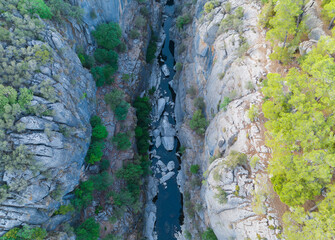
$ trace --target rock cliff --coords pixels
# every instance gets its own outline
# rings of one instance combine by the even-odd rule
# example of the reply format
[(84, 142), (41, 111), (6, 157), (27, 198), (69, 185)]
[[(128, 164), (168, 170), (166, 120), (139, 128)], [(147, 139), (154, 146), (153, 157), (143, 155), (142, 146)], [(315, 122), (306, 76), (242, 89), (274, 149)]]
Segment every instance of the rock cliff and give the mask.
[[(53, 28), (44, 23), (44, 28), (40, 33), (41, 40), (27, 39), (27, 46), (45, 45), (49, 52), (51, 61), (40, 65), (39, 69), (31, 69), (31, 78), (24, 80), (24, 85), (33, 90), (34, 97), (31, 103), (32, 107), (44, 109), (48, 114), (38, 114), (34, 111), (28, 112), (16, 119), (15, 125), (23, 124), (24, 130), (20, 131), (9, 131), (7, 141), (13, 144), (14, 148), (23, 145), (32, 155), (33, 162), (26, 170), (14, 169), (1, 169), (1, 180), (9, 187), (7, 199), (0, 204), (1, 221), (0, 225), (1, 233), (12, 228), (23, 224), (40, 225), (44, 224), (51, 231), (55, 226), (55, 222), (60, 221), (51, 216), (65, 198), (64, 196), (71, 192), (78, 183), (89, 142), (91, 132), (91, 128), (89, 123), (90, 117), (94, 112), (95, 84), (91, 75), (87, 70), (83, 68), (76, 54), (61, 35)], [(10, 50), (10, 45), (2, 44), (7, 55)], [(13, 187), (19, 183), (21, 187)], [(2, 59), (2, 64), (7, 60)]]
[[(262, 115), (254, 123), (249, 119), (248, 112), (253, 105), (258, 109), (262, 100), (262, 95), (258, 92), (259, 86), (270, 68), (270, 62), (268, 57), (270, 53), (269, 46), (265, 41), (265, 32), (257, 27), (257, 17), (262, 7), (255, 1), (221, 1), (213, 4), (213, 8), (206, 12), (202, 10), (206, 1), (199, 1), (193, 9), (194, 17), (192, 27), (184, 28), (183, 33), (187, 38), (182, 40), (176, 33), (175, 38), (186, 47), (185, 52), (177, 54), (177, 60), (183, 63), (183, 69), (174, 80), (175, 89), (177, 93), (175, 114), (178, 121), (178, 136), (182, 146), (187, 147), (182, 159), (182, 173), (180, 178), (185, 180), (182, 188), (187, 197), (184, 203), (184, 211), (186, 215), (184, 226), (184, 230), (189, 231), (196, 240), (208, 225), (213, 229), (218, 239), (242, 239), (246, 238), (255, 239), (259, 237), (270, 239), (277, 239), (276, 234), (280, 233), (279, 220), (280, 212), (272, 207), (274, 202), (278, 200), (272, 191), (265, 171), (268, 157), (270, 151), (264, 144), (264, 131)], [(197, 96), (203, 97), (206, 105), (204, 111), (209, 122), (204, 138), (196, 135), (189, 126), (189, 121), (196, 109), (194, 105)], [(230, 153), (242, 154), (248, 159), (245, 163), (232, 167)], [(189, 168), (195, 164), (200, 165), (203, 173), (203, 184), (196, 184), (202, 177), (190, 173)], [(242, 9), (243, 15), (238, 13)]]

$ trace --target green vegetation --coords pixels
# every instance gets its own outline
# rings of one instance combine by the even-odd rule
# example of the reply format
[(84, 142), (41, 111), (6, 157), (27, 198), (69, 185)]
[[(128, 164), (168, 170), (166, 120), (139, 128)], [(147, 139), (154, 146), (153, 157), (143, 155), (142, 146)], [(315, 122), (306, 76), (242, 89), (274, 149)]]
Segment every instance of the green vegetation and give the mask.
[(334, 90), (331, 78), (334, 79), (334, 72), (329, 70), (335, 67), (332, 55), (335, 51), (334, 46), (335, 40), (331, 38), (321, 38), (316, 49), (309, 53), (306, 58), (302, 63), (302, 71), (292, 68), (284, 79), (278, 74), (268, 74), (268, 85), (263, 90), (265, 96), (271, 98), (263, 104), (264, 116), (270, 120), (265, 125), (271, 137), (267, 144), (273, 149), (273, 157), (270, 164), (269, 169), (272, 176), (271, 180), (274, 186), (275, 191), (279, 194), (281, 200), (290, 206), (304, 204), (306, 200), (313, 198), (321, 193), (321, 189), (330, 183), (335, 163), (333, 159), (334, 147), (334, 140), (332, 128), (333, 124), (334, 101), (331, 96)]
[(135, 39), (139, 38), (140, 36), (140, 32), (139, 32), (136, 30), (131, 30), (129, 34), (130, 34), (130, 38)]
[(196, 174), (199, 172), (200, 168), (201, 167), (197, 164), (195, 165), (191, 165), (190, 170), (191, 173)]
[(215, 194), (215, 198), (217, 199), (220, 204), (225, 204), (227, 201), (227, 196), (228, 194), (220, 187), (216, 187), (217, 193)]
[(255, 122), (257, 119), (259, 115), (259, 113), (258, 106), (256, 105), (252, 105), (249, 110), (248, 113), (248, 118), (253, 122)]
[(235, 169), (238, 165), (243, 165), (247, 163), (247, 155), (243, 153), (238, 152), (234, 150), (232, 150), (226, 158), (226, 162), (225, 163), (227, 167), (231, 169)]
[(25, 14), (28, 13), (32, 15), (34, 14), (38, 14), (41, 18), (46, 19), (51, 19), (53, 15), (51, 12), (50, 8), (47, 6), (43, 0), (20, 0), (18, 4), (18, 9), (19, 9), (21, 13)]
[(204, 9), (206, 13), (210, 13), (214, 8), (214, 3), (211, 1), (207, 2), (206, 2), (204, 6)]
[(77, 21), (81, 21), (82, 19), (83, 13), (83, 9), (77, 6), (73, 6), (65, 0), (48, 0), (47, 3), (52, 13), (53, 17), (56, 21), (63, 22), (65, 18), (73, 18), (77, 20)]
[(92, 32), (92, 34), (96, 40), (99, 46), (108, 50), (114, 50), (117, 46), (121, 44), (121, 40), (120, 39), (122, 35), (121, 29), (119, 25), (117, 23), (111, 22), (107, 24), (102, 24), (98, 26), (96, 30)]
[(192, 22), (192, 18), (190, 14), (186, 14), (182, 16), (178, 16), (177, 20), (176, 21), (176, 26), (177, 26), (179, 30), (183, 29), (184, 25), (186, 25)]
[(176, 71), (179, 72), (182, 70), (183, 66), (183, 64), (179, 62), (177, 62), (175, 66), (176, 66)]
[(242, 7), (238, 7), (234, 12), (234, 14), (230, 13), (227, 14), (225, 18), (221, 21), (220, 26), (219, 33), (226, 32), (230, 30), (234, 30), (240, 33), (241, 33), (242, 29), (242, 25), (243, 23), (242, 19), (244, 15), (244, 11)]
[[(91, 72), (95, 80), (98, 87), (102, 86), (106, 84), (110, 84), (114, 82), (113, 74), (117, 71), (118, 67), (118, 55), (116, 51), (124, 51), (126, 47), (121, 40), (122, 33), (120, 28), (118, 24), (112, 22), (107, 24), (102, 24), (97, 27), (96, 31), (93, 31), (92, 34), (97, 42), (99, 47), (94, 53), (95, 61), (89, 58), (87, 55), (82, 52), (78, 55), (82, 63), (85, 67), (91, 68)], [(93, 67), (95, 62), (98, 64), (100, 65)]]
[[(278, 3), (273, 7), (274, 15), (268, 22), (268, 18), (272, 15), (271, 10), (271, 5), (267, 5), (268, 10), (264, 13), (266, 17), (263, 19), (261, 24), (266, 25), (270, 25), (271, 29), (267, 33), (266, 39), (271, 42), (274, 47), (274, 52), (269, 56), (273, 60), (278, 60), (283, 63), (286, 64), (292, 59), (293, 55), (297, 49), (301, 39), (304, 34), (306, 34), (306, 27), (302, 15), (305, 2), (304, 0), (284, 0), (276, 2)], [(279, 46), (280, 43), (283, 46)]]
[(87, 163), (93, 164), (100, 161), (103, 155), (104, 143), (104, 139), (106, 139), (108, 135), (108, 133), (105, 126), (103, 125), (102, 124), (101, 119), (97, 116), (93, 116), (90, 121), (92, 128), (92, 132), (91, 143), (90, 145), (85, 159)]
[(202, 233), (201, 238), (203, 240), (217, 240), (217, 238), (215, 234), (211, 228), (209, 228), (204, 232)]
[(334, 217), (335, 211), (335, 185), (330, 185), (329, 190), (325, 199), (318, 203), (318, 211), (304, 211), (304, 208), (300, 207), (296, 207), (293, 212), (289, 212), (285, 213), (283, 217), (284, 227), (284, 231), (283, 235), (286, 239), (290, 240), (301, 239), (333, 239), (335, 235), (335, 221)]
[(70, 212), (74, 212), (75, 209), (73, 205), (71, 204), (67, 204), (69, 205), (61, 205), (59, 209), (58, 210), (54, 212), (54, 215), (64, 215)]
[(250, 162), (250, 166), (253, 168), (255, 168), (260, 159), (258, 159), (260, 158), (256, 155), (252, 157)]
[(225, 96), (223, 102), (219, 105), (221, 110), (222, 109), (225, 111), (227, 111), (227, 107), (229, 104), (231, 100), (229, 97)]
[(153, 32), (151, 35), (151, 36), (149, 44), (147, 48), (146, 55), (146, 62), (148, 63), (152, 63), (155, 58), (155, 54), (157, 50), (157, 38), (154, 34)]
[(137, 126), (135, 130), (135, 134), (138, 152), (138, 153), (142, 155), (146, 155), (149, 148), (149, 138), (150, 140), (149, 131), (150, 115), (151, 109), (151, 105), (148, 97), (142, 97), (144, 98), (137, 97), (133, 105), (136, 109), (136, 115), (138, 120), (137, 122)]
[(47, 236), (47, 234), (46, 230), (42, 229), (43, 228), (37, 227), (33, 228), (27, 225), (25, 225), (21, 228), (13, 228), (0, 238), (2, 240), (44, 240)]
[(123, 91), (118, 89), (114, 89), (109, 93), (105, 95), (105, 101), (110, 107), (114, 112), (117, 120), (122, 121), (126, 119), (130, 105), (130, 104), (125, 101), (124, 98), (124, 93)]
[(196, 133), (200, 135), (204, 135), (206, 128), (208, 124), (208, 122), (202, 113), (202, 111), (200, 110), (196, 110), (194, 114), (191, 120), (190, 119), (190, 124), (189, 124), (191, 129), (196, 131)]
[(81, 182), (79, 186), (75, 190), (75, 198), (72, 202), (73, 206), (78, 210), (80, 211), (81, 209), (85, 208), (92, 202), (93, 198), (94, 185), (93, 181), (89, 180), (83, 182)]
[(79, 227), (75, 229), (76, 237), (76, 239), (81, 240), (97, 240), (99, 236), (100, 228), (100, 227), (99, 223), (96, 222), (93, 217), (89, 217), (91, 218), (86, 219)]
[(205, 109), (206, 105), (205, 106), (204, 98), (202, 97), (197, 97), (194, 101), (194, 106), (198, 109), (203, 111)]
[(117, 144), (116, 145), (118, 150), (123, 150), (121, 151), (129, 149), (131, 147), (131, 143), (129, 139), (129, 136), (125, 133), (120, 133), (116, 134), (113, 138), (113, 142)]

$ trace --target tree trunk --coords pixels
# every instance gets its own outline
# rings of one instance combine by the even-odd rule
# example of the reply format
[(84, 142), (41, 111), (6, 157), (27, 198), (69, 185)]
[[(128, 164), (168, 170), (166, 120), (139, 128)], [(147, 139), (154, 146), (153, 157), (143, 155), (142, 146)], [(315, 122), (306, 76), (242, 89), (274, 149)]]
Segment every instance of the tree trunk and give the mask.
[(333, 28), (333, 24), (335, 19), (335, 15), (330, 22), (328, 29), (329, 30), (331, 30)]

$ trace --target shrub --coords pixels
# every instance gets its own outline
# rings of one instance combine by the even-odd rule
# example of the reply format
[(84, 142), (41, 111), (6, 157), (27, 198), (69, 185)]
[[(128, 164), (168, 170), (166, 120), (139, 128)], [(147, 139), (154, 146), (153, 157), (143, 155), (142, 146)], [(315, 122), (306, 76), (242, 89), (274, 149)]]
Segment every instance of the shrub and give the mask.
[(205, 133), (208, 123), (201, 111), (202, 110), (197, 110), (194, 114), (191, 120), (190, 121), (190, 127), (191, 129), (196, 131), (197, 134), (202, 135)]
[(129, 36), (131, 37), (129, 38), (136, 39), (140, 37), (140, 33), (136, 30), (132, 29), (134, 30), (131, 30), (129, 34), (131, 34)]
[(124, 97), (124, 93), (123, 91), (118, 89), (114, 89), (109, 93), (105, 95), (105, 101), (110, 107), (110, 108), (114, 111), (116, 108), (120, 103), (123, 99)]
[(190, 170), (191, 173), (196, 174), (199, 172), (200, 167), (197, 163), (196, 165), (191, 165)]
[(205, 105), (204, 99), (203, 97), (199, 97), (195, 99), (194, 104), (195, 107), (200, 110), (204, 110), (206, 106)]
[(93, 164), (96, 162), (100, 161), (103, 155), (103, 150), (105, 146), (103, 141), (92, 141), (92, 142), (89, 148), (86, 156), (85, 159), (87, 163)]
[(229, 104), (231, 100), (229, 97), (224, 97), (223, 103), (220, 104), (220, 109), (224, 109), (222, 110), (227, 111), (227, 107)]
[(105, 80), (105, 84), (109, 84), (109, 85), (113, 83), (114, 82), (114, 78), (113, 76), (114, 74), (117, 70), (117, 65), (116, 68), (110, 65), (106, 65), (103, 67), (103, 71)]
[(108, 134), (108, 133), (105, 126), (101, 124), (100, 124), (93, 127), (92, 132), (92, 138), (95, 140), (99, 140), (107, 138)]
[(46, 238), (47, 237), (47, 233), (46, 230), (39, 227), (37, 227), (33, 228), (27, 225), (24, 225), (21, 229), (19, 228), (13, 228), (0, 238), (3, 240), (13, 240), (17, 239), (21, 240), (42, 240)]
[(150, 105), (149, 98), (145, 97), (141, 98), (137, 97), (139, 98), (136, 98), (134, 104), (133, 104), (136, 109), (136, 115), (138, 120), (137, 122), (137, 126), (135, 131), (136, 143), (138, 150), (139, 154), (144, 155), (146, 155), (149, 148), (149, 141), (150, 137), (149, 135), (148, 128), (150, 121), (151, 103)]
[(75, 230), (76, 236), (78, 240), (97, 240), (99, 236), (100, 228), (99, 222), (98, 224), (93, 217), (91, 217), (87, 219), (76, 229)]
[(214, 232), (211, 228), (209, 228), (204, 232), (202, 233), (201, 238), (203, 240), (217, 240), (217, 238)]
[(82, 52), (78, 52), (78, 56), (82, 64), (85, 68), (90, 69), (95, 65), (95, 61), (94, 57), (86, 54)]
[(138, 28), (143, 28), (147, 23), (146, 19), (141, 15), (140, 15), (136, 17), (135, 20), (135, 26)]
[(59, 209), (53, 213), (56, 215), (65, 215), (70, 212), (73, 212), (75, 210), (72, 204), (67, 204), (69, 205), (61, 205)]
[(247, 163), (247, 155), (243, 153), (238, 152), (234, 150), (232, 150), (227, 157), (225, 162), (227, 167), (231, 169), (235, 169), (238, 165), (242, 165)]
[(64, 18), (70, 18), (68, 17), (74, 18), (78, 21), (80, 21), (82, 19), (83, 13), (83, 9), (79, 8), (81, 7), (73, 6), (69, 3), (63, 0), (49, 0), (48, 3), (47, 3), (50, 8), (51, 11), (54, 16), (55, 19), (59, 21), (63, 21)]
[(104, 85), (106, 81), (104, 72), (104, 68), (102, 67), (96, 66), (98, 67), (95, 67), (91, 69), (91, 73), (93, 77), (96, 82), (96, 86), (99, 87), (100, 87)]
[(253, 122), (257, 119), (259, 115), (259, 111), (257, 106), (256, 105), (252, 105), (248, 112), (248, 116), (251, 121)]
[(191, 98), (194, 98), (197, 93), (197, 92), (196, 88), (192, 85), (191, 87), (187, 89), (187, 93), (190, 94)]
[(128, 112), (128, 110), (130, 106), (130, 104), (123, 100), (122, 100), (120, 104), (116, 107), (115, 111), (115, 115), (117, 120), (122, 121), (126, 119)]
[(109, 169), (110, 167), (110, 163), (108, 159), (105, 159), (101, 160), (100, 166), (100, 170), (103, 171), (105, 171)]
[(259, 158), (256, 154), (255, 156), (253, 156), (250, 162), (250, 166), (253, 168), (255, 168), (260, 159)]
[(152, 36), (149, 43), (146, 54), (146, 62), (148, 63), (152, 63), (155, 58), (155, 54), (157, 50), (157, 44), (154, 36)]
[(147, 7), (141, 7), (140, 10), (140, 12), (143, 16), (148, 17), (149, 17), (150, 13)]
[(93, 128), (98, 125), (102, 124), (101, 118), (98, 116), (95, 115), (91, 117), (90, 122), (90, 123)]
[(175, 66), (176, 66), (176, 71), (179, 72), (181, 71), (183, 66), (182, 63), (178, 62), (177, 62)]
[(94, 187), (94, 189), (100, 191), (104, 191), (108, 189), (108, 187), (109, 187), (113, 184), (113, 180), (112, 175), (111, 175), (106, 171), (105, 171), (101, 173), (93, 176), (89, 179), (92, 180)]
[(210, 1), (208, 2), (206, 2), (204, 6), (204, 9), (206, 13), (210, 13), (214, 8), (214, 3)]
[(225, 204), (227, 201), (227, 195), (228, 195), (222, 188), (218, 187), (216, 187), (216, 191), (217, 189), (218, 193), (216, 193), (214, 197), (217, 199), (220, 204)]
[(43, 0), (20, 0), (19, 4), (18, 5), (18, 9), (24, 14), (28, 12), (29, 14), (34, 15), (32, 14), (37, 14), (42, 18), (47, 19), (51, 19), (53, 15), (51, 12), (50, 8), (47, 6)]
[(116, 143), (118, 151), (119, 150), (126, 150), (130, 148), (131, 147), (131, 143), (127, 134), (125, 133), (119, 133), (113, 137), (113, 142)]
[(99, 46), (104, 48), (108, 50), (112, 50), (116, 47), (121, 43), (120, 39), (122, 34), (120, 26), (117, 23), (111, 22), (107, 24), (102, 24), (97, 27), (96, 31), (93, 31), (92, 34), (96, 40)]
[(76, 188), (74, 193), (75, 195), (75, 199), (72, 200), (72, 203), (75, 208), (79, 210), (88, 206), (89, 204), (93, 199), (93, 195), (94, 185), (93, 181), (89, 180), (87, 181), (81, 182), (78, 188)]
[(118, 55), (115, 51), (111, 50), (108, 51), (108, 50), (100, 48), (98, 48), (94, 53), (94, 57), (95, 59), (99, 64), (108, 63), (115, 68), (117, 68), (118, 56)]
[(179, 16), (176, 21), (176, 25), (180, 31), (183, 27), (183, 26), (188, 24), (191, 23), (192, 19), (191, 15), (189, 14), (185, 14), (187, 15)]

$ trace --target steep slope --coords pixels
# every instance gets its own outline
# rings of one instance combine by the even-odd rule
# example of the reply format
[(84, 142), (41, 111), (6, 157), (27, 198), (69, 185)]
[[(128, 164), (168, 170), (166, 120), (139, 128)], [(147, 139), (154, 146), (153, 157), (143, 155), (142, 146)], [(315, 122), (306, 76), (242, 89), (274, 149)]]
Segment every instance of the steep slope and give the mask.
[[(1, 84), (14, 86), (17, 90), (19, 85), (29, 88), (33, 96), (20, 113), (13, 116), (14, 126), (5, 125), (6, 133), (5, 140), (10, 148), (3, 149), (1, 158), (3, 166), (1, 171), (2, 187), (6, 186), (7, 193), (2, 195), (2, 200), (0, 208), (2, 219), (0, 227), (2, 232), (23, 224), (39, 225), (44, 224), (53, 229), (54, 223), (51, 216), (60, 204), (64, 195), (72, 191), (79, 181), (81, 170), (88, 146), (91, 131), (89, 121), (91, 115), (94, 111), (95, 85), (92, 77), (87, 70), (83, 68), (76, 54), (61, 35), (53, 27), (49, 27), (47, 23), (37, 20), (32, 21), (27, 15), (23, 16), (16, 9), (9, 11), (9, 2), (2, 1), (3, 10), (8, 11), (6, 15), (2, 14), (1, 21), (8, 30), (10, 39), (1, 39)], [(24, 149), (23, 155), (14, 155), (10, 153), (16, 149)], [(28, 60), (31, 53), (28, 68), (20, 68), (20, 63)], [(8, 124), (8, 115), (2, 114), (2, 119)], [(20, 157), (26, 158), (27, 162), (18, 162)], [(11, 1), (14, 6), (17, 1)], [(20, 36), (19, 31), (25, 34)], [(22, 49), (26, 50), (26, 56)], [(17, 52), (20, 48), (22, 52)], [(12, 161), (11, 165), (7, 161)], [(12, 114), (6, 110), (8, 114)]]

